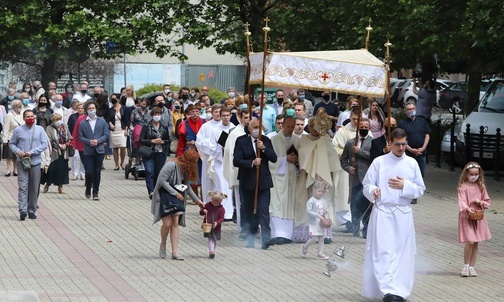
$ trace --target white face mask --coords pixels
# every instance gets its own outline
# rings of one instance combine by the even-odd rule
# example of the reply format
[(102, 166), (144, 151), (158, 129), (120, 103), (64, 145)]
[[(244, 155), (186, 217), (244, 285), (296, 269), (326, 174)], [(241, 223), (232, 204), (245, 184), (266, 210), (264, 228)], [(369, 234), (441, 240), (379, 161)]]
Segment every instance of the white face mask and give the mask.
[(229, 98), (234, 98), (235, 96), (235, 92), (229, 92), (228, 94)]
[(161, 116), (157, 115), (155, 116), (153, 116), (153, 120), (156, 122), (159, 122), (161, 120)]
[(259, 129), (253, 129), (251, 133), (252, 133), (252, 137), (257, 138), (259, 137)]
[(164, 92), (166, 94), (170, 93), (170, 89), (165, 89)]
[(468, 180), (471, 182), (475, 182), (479, 179), (479, 175), (468, 175)]
[(56, 127), (61, 127), (63, 123), (61, 120), (59, 120), (55, 122)]

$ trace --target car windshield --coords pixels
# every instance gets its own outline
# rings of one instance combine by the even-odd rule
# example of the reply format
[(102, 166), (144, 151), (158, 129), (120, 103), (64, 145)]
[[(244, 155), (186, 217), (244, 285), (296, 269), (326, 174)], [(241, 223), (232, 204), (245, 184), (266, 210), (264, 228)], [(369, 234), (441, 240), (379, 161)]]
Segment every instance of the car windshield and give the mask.
[(496, 112), (504, 112), (504, 81), (500, 81), (494, 83), (488, 92), (484, 97), (480, 104), (479, 109), (485, 109)]

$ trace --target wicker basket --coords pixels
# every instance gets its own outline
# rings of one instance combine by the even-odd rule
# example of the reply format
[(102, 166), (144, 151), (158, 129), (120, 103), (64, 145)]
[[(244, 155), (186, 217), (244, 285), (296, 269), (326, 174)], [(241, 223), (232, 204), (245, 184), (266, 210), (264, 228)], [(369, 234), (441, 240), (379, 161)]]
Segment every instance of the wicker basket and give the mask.
[(468, 213), (468, 219), (471, 220), (481, 220), (484, 216), (484, 209), (482, 205), (480, 205), (481, 209), (482, 210), (475, 210), (474, 213)]
[(320, 223), (319, 223), (322, 228), (330, 228), (332, 225), (332, 220), (328, 218), (323, 218), (325, 219), (320, 219)]
[(211, 232), (212, 228), (212, 224), (211, 223), (207, 223), (208, 221), (207, 213), (205, 213), (206, 220), (205, 218), (206, 223), (202, 223), (201, 227), (204, 233), (204, 237), (208, 237)]

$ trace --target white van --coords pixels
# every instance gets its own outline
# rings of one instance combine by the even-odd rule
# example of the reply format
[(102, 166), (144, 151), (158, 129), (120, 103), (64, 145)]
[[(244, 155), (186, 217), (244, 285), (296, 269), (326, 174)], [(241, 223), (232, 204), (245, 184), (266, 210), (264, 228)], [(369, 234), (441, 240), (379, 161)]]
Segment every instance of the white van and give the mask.
[[(496, 138), (497, 128), (501, 128), (501, 136), (499, 149), (500, 151), (500, 157), (499, 166), (504, 168), (504, 135), (502, 135), (504, 131), (504, 79), (500, 79), (494, 81), (488, 89), (476, 108), (471, 112), (463, 122), (456, 136), (456, 160), (459, 165), (463, 167), (468, 160), (472, 161), (476, 161), (486, 167), (495, 167), (496, 150), (497, 142)], [(480, 157), (480, 130), (481, 126), (483, 130), (483, 153)], [(467, 125), (470, 125), (470, 134), (468, 139), (466, 133)], [(466, 157), (467, 154), (466, 143), (469, 142), (469, 158)]]

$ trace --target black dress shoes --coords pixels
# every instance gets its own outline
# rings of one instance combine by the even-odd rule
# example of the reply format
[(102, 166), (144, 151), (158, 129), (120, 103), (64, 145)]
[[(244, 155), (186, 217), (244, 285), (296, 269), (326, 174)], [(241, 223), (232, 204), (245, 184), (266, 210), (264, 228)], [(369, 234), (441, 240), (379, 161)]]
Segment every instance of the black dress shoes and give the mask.
[(270, 246), (270, 245), (267, 241), (266, 243), (262, 243), (261, 248), (264, 250), (268, 249)]
[(385, 302), (406, 301), (403, 297), (396, 295), (391, 294), (387, 294), (383, 297), (383, 301)]
[(27, 215), (26, 213), (21, 213), (20, 216), (20, 221), (24, 221), (26, 219)]
[(28, 213), (28, 218), (31, 219), (37, 219), (37, 215), (36, 217), (35, 213)]

